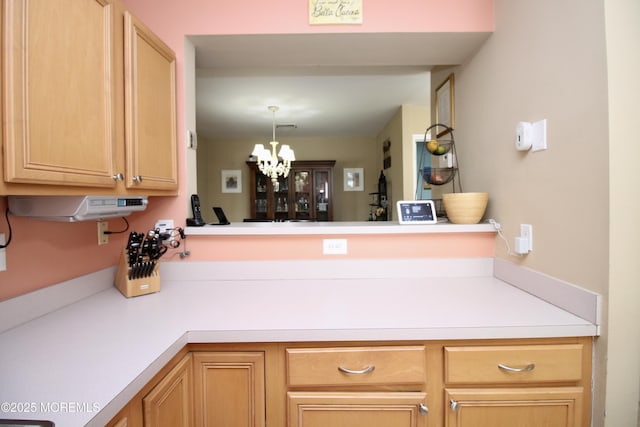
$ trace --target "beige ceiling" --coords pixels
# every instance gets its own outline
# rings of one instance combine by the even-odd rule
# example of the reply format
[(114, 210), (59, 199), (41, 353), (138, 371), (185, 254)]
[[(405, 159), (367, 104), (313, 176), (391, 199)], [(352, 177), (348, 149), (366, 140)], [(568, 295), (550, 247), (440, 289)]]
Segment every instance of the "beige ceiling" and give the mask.
[(278, 128), (276, 136), (321, 136), (376, 135), (402, 104), (430, 106), (430, 70), (434, 67), (460, 64), (470, 57), (488, 37), (490, 33), (417, 33), (359, 34), (254, 35), (190, 36), (196, 52), (196, 117), (198, 134), (208, 139), (263, 137), (269, 139), (271, 134), (272, 114), (266, 107), (273, 104), (281, 108), (276, 114), (276, 124), (295, 124), (297, 128)]

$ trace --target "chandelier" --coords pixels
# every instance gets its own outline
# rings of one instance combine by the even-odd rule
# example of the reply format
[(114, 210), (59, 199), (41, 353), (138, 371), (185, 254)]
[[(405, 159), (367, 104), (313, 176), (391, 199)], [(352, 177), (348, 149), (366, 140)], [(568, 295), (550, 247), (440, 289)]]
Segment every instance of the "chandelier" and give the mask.
[[(275, 139), (275, 113), (280, 109), (276, 106), (269, 106), (268, 108), (273, 114), (273, 135), (271, 143), (272, 148), (270, 152), (263, 144), (255, 144), (252, 155), (257, 157), (257, 162), (259, 170), (265, 175), (271, 178), (273, 183), (277, 182), (279, 176), (287, 177), (291, 167), (291, 162), (295, 160), (294, 151), (286, 144), (282, 145), (277, 156), (276, 153), (276, 148), (279, 143)], [(280, 162), (278, 156), (282, 159)]]

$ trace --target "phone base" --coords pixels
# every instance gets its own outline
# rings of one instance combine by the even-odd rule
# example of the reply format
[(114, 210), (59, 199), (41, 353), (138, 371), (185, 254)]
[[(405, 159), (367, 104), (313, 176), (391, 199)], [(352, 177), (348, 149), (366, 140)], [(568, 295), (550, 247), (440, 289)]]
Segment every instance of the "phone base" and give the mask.
[(204, 220), (192, 218), (187, 218), (186, 221), (186, 225), (189, 226), (204, 226), (205, 224)]

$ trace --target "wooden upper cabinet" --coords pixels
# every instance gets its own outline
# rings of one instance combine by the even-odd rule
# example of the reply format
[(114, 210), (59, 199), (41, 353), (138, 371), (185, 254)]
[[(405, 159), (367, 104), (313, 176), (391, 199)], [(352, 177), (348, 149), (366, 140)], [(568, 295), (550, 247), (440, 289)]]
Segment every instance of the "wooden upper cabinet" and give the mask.
[(176, 58), (174, 52), (148, 29), (145, 25), (134, 16), (125, 11), (125, 135), (126, 157), (126, 184), (128, 188), (155, 189), (172, 190), (177, 188), (177, 140), (176, 117)]
[(124, 10), (124, 6), (119, 0), (2, 0), (2, 136), (0, 194), (174, 194), (178, 187), (176, 107), (176, 61), (174, 52), (137, 19)]
[(5, 0), (3, 6), (3, 99), (4, 178), (7, 182), (102, 187), (115, 187), (113, 176), (115, 172), (114, 43), (114, 9), (110, 2), (98, 0), (61, 0), (51, 1)]

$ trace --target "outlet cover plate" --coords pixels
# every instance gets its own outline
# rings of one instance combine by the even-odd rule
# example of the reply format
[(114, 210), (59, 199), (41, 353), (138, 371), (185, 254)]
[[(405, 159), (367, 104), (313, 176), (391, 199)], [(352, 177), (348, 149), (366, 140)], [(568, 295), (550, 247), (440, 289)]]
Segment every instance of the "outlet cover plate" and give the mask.
[(347, 239), (323, 239), (323, 254), (328, 255), (347, 255)]
[(547, 149), (547, 123), (546, 119), (544, 119), (533, 123), (532, 130), (532, 134), (533, 134), (531, 150), (533, 152), (545, 150)]
[[(0, 271), (6, 271), (7, 267), (6, 262), (6, 248), (0, 248)], [(5, 243), (5, 235), (4, 233), (0, 233), (0, 245), (4, 245)]]
[(103, 232), (108, 231), (108, 222), (106, 221), (98, 221), (97, 226), (98, 241), (98, 245), (102, 245), (110, 243), (109, 242), (109, 235)]

